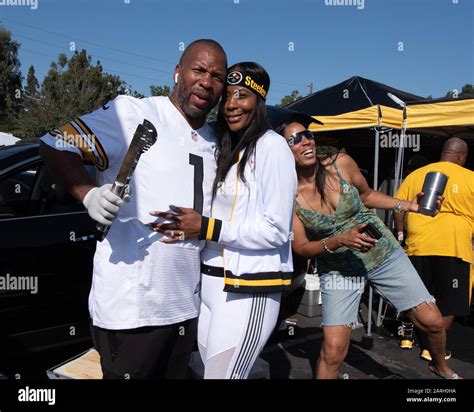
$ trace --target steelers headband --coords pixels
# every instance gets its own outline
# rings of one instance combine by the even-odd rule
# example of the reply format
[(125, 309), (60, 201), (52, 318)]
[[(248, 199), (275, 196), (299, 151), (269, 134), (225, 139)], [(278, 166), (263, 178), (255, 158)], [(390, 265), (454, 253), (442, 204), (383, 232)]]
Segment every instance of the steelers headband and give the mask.
[(246, 88), (253, 92), (265, 100), (268, 90), (269, 85), (262, 81), (258, 81), (249, 74), (244, 71), (233, 71), (228, 74), (227, 79), (227, 84), (231, 86), (241, 86)]

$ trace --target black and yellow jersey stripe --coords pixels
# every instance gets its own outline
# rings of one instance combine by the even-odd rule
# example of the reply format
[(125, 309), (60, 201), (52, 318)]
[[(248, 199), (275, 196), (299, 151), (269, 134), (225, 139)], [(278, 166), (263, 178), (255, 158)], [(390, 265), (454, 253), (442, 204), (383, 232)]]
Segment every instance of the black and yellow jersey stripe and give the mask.
[(81, 117), (76, 119), (58, 128), (54, 129), (49, 132), (52, 136), (76, 147), (80, 150), (84, 160), (92, 162), (101, 172), (108, 168), (109, 164), (108, 158), (100, 142)]
[(201, 264), (201, 273), (211, 276), (224, 278), (224, 292), (253, 293), (261, 292), (266, 293), (280, 292), (291, 286), (293, 272), (271, 272), (245, 273), (237, 276), (229, 270), (226, 270), (222, 267), (215, 267), (204, 264)]
[[(291, 286), (292, 276), (292, 272), (270, 272), (246, 273), (239, 276), (234, 275), (231, 271), (223, 268), (214, 268), (206, 265), (202, 265), (202, 272), (214, 276), (224, 277), (224, 291), (229, 292), (251, 293), (258, 292), (272, 293), (281, 291), (286, 288)], [(218, 219), (202, 216), (201, 232), (198, 239), (204, 240), (218, 242), (222, 226), (222, 221)]]
[(291, 286), (292, 278), (292, 272), (273, 272), (247, 273), (237, 276), (228, 270), (226, 269), (224, 281), (224, 291), (229, 292), (252, 293), (261, 292), (268, 293), (279, 292)]

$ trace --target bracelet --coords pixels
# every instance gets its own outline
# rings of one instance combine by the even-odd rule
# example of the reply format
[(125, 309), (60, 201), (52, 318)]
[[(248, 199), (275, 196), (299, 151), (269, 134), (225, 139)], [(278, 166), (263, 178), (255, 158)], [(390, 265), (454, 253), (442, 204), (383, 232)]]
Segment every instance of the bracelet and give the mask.
[(331, 250), (330, 250), (327, 245), (326, 242), (328, 239), (329, 238), (326, 238), (322, 239), (322, 240), (325, 251), (332, 254), (336, 252)]
[(401, 213), (402, 212), (401, 207), (401, 202), (403, 201), (399, 200), (398, 201), (393, 208), (393, 211), (397, 213)]

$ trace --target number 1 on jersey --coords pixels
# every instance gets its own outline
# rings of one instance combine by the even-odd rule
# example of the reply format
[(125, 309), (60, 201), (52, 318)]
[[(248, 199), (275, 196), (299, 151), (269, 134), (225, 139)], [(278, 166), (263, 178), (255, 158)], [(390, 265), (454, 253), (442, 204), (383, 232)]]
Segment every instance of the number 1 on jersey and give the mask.
[(204, 179), (203, 172), (203, 157), (189, 153), (189, 164), (194, 166), (194, 192), (193, 209), (200, 214), (202, 214), (203, 208), (203, 177)]

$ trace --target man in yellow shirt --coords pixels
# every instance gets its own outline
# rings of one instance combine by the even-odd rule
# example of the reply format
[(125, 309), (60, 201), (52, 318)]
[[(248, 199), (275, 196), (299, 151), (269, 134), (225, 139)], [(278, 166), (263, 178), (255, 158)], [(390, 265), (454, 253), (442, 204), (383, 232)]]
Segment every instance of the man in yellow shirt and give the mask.
[[(452, 325), (455, 316), (464, 316), (469, 314), (470, 300), (470, 266), (473, 258), (471, 241), (474, 230), (474, 173), (463, 167), (466, 161), (468, 152), (467, 144), (460, 138), (449, 138), (443, 146), (440, 161), (418, 169), (408, 175), (400, 187), (395, 197), (402, 200), (412, 199), (421, 191), (426, 173), (440, 171), (449, 177), (444, 194), (445, 199), (439, 213), (433, 217), (412, 213), (395, 213), (394, 219), (399, 240), (403, 238), (404, 225), (407, 233), (405, 250), (428, 290), (436, 298), (438, 307), (442, 313), (446, 330)], [(428, 350), (422, 350), (421, 357), (426, 360), (432, 360)], [(446, 359), (452, 355), (447, 351)]]

